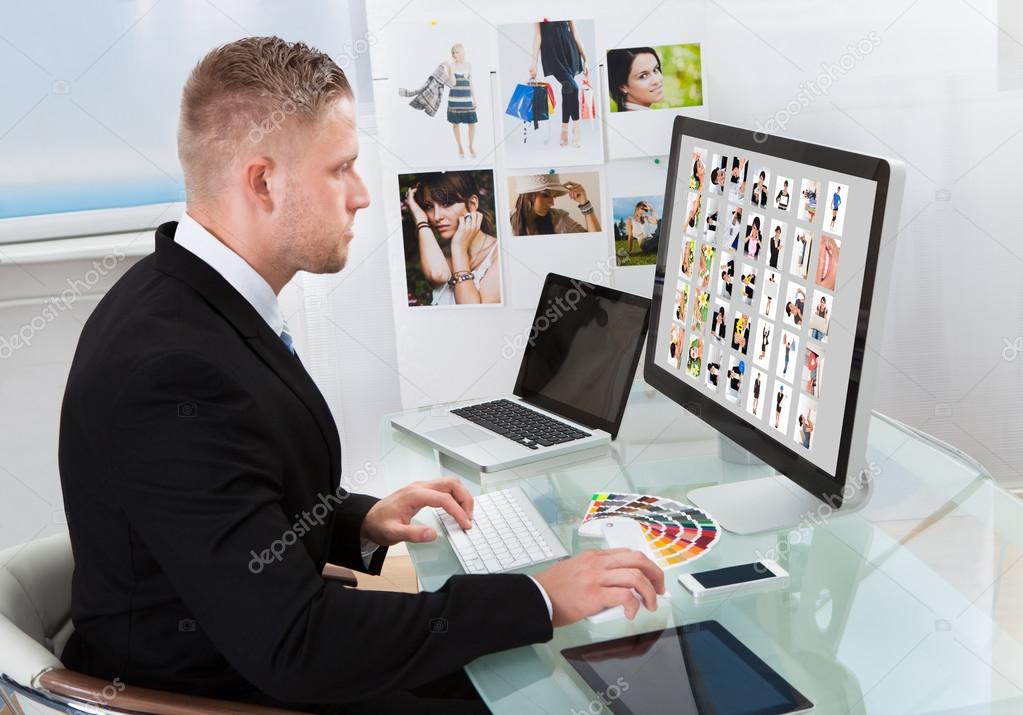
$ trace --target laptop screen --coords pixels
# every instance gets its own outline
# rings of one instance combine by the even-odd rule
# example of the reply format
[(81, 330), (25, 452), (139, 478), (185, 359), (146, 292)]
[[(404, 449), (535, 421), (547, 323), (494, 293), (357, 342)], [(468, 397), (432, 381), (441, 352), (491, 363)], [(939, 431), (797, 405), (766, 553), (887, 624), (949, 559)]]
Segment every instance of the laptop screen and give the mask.
[(525, 343), (525, 350), (514, 393), (530, 403), (595, 429), (602, 429), (616, 436), (634, 376), (647, 327), (650, 301), (638, 296), (554, 274), (549, 274), (540, 298), (536, 314)]

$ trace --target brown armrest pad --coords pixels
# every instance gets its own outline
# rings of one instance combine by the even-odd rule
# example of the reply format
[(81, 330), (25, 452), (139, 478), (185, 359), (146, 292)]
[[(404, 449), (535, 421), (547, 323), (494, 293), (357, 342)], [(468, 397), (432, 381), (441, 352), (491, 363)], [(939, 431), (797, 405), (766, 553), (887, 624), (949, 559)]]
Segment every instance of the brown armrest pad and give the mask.
[(84, 702), (129, 712), (150, 715), (187, 715), (198, 713), (209, 715), (302, 715), (296, 711), (285, 710), (174, 693), (124, 685), (114, 685), (109, 681), (64, 669), (46, 671), (38, 678), (41, 686), (51, 692), (79, 702)]
[(324, 567), (322, 574), (324, 579), (340, 582), (344, 586), (354, 588), (358, 586), (358, 579), (355, 572), (347, 568), (328, 563)]

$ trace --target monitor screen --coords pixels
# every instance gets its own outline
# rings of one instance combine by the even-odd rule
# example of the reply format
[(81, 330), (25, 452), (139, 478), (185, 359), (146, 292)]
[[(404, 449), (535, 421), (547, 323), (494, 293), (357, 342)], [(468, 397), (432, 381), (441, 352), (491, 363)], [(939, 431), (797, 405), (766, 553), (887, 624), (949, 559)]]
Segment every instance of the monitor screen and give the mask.
[(788, 450), (792, 450), (829, 475), (837, 475), (865, 278), (873, 281), (870, 245), (879, 182), (833, 168), (799, 142), (801, 149), (784, 155), (767, 151), (774, 143), (735, 145), (705, 139), (694, 133), (676, 135), (677, 169), (673, 185), (664, 276), (660, 306), (654, 360), (670, 374)]
[(514, 393), (527, 401), (590, 427), (616, 434), (633, 380), (648, 325), (650, 301), (646, 298), (550, 273), (542, 291), (535, 317), (526, 341), (524, 355)]

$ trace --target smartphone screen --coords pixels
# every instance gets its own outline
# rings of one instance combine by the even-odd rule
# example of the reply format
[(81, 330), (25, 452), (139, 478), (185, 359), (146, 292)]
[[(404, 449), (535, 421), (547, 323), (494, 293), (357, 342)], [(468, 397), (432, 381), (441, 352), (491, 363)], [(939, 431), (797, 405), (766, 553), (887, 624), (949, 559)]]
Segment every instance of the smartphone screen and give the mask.
[(714, 588), (741, 583), (757, 581), (771, 578), (776, 575), (763, 564), (759, 562), (751, 563), (694, 573), (692, 577), (705, 588)]

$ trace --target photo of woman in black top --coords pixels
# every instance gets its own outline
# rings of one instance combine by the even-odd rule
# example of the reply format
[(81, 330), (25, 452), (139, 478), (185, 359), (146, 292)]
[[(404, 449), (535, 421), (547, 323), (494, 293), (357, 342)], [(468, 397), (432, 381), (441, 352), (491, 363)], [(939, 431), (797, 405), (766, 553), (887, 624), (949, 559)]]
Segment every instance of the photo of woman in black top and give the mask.
[(757, 180), (754, 184), (751, 195), (751, 203), (753, 206), (766, 207), (768, 196), (767, 178), (765, 170), (760, 170)]
[(782, 244), (782, 229), (781, 225), (776, 225), (769, 242), (769, 264), (771, 268), (777, 269), (779, 261)]
[(569, 127), (572, 126), (572, 142), (575, 147), (581, 147), (579, 90), (575, 79), (580, 73), (587, 81), (589, 77), (589, 67), (583, 43), (577, 34), (574, 20), (550, 21), (536, 22), (529, 78), (535, 80), (538, 73), (538, 59), (542, 67), (544, 76), (553, 76), (561, 86), (561, 127), (560, 146), (567, 146), (569, 139)]

